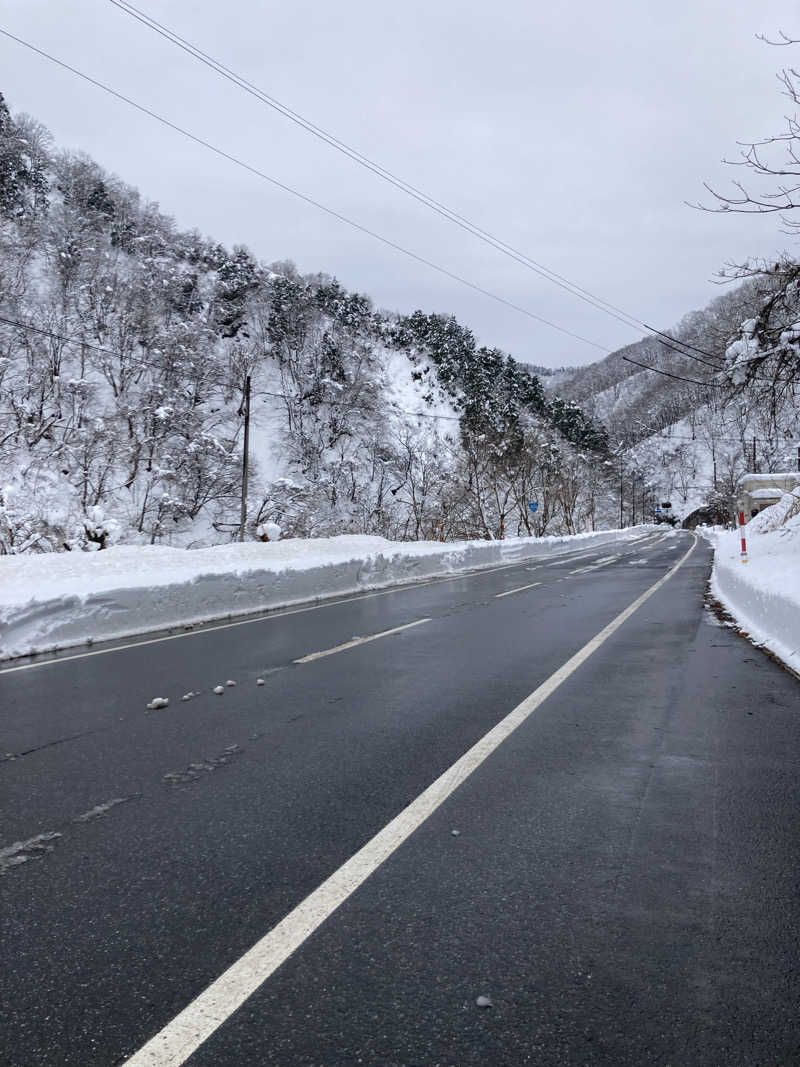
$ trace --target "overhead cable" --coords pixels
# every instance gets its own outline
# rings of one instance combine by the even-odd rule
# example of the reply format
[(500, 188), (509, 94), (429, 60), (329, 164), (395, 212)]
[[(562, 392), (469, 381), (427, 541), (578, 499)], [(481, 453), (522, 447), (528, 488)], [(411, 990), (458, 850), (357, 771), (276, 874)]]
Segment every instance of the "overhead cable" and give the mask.
[[(0, 324), (36, 333), (65, 343), (74, 345), (115, 357), (120, 360), (150, 369), (155, 369), (152, 361), (141, 359), (129, 354), (125, 354), (89, 343), (79, 338), (74, 338), (39, 327), (0, 315)], [(416, 417), (436, 419), (447, 421), (460, 421), (460, 416), (450, 416), (424, 412), (415, 412), (392, 405), (393, 410)], [(263, 390), (258, 390), (256, 395), (273, 397), (288, 401), (295, 400), (299, 397)], [(0, 412), (0, 415), (14, 415), (14, 412)]]
[(665, 371), (659, 369), (642, 363), (622, 355), (622, 359), (639, 367), (653, 372), (660, 375), (706, 388), (722, 388), (722, 383), (710, 383), (688, 378)]
[(178, 47), (220, 75), (326, 144), (462, 229), (574, 296), (616, 319), (628, 327), (647, 331), (716, 360), (715, 355), (663, 332), (546, 266), (504, 241), (365, 155), (264, 91), (174, 31), (165, 26), (126, 0), (109, 0), (112, 4)]
[(559, 332), (605, 352), (607, 347), (555, 323), (449, 270), (348, 217), (286, 184), (160, 115), (85, 73), (4, 29), (0, 28), (0, 34), (5, 36), (155, 120), (166, 127), (234, 164), (246, 171), (415, 261), (499, 303)]

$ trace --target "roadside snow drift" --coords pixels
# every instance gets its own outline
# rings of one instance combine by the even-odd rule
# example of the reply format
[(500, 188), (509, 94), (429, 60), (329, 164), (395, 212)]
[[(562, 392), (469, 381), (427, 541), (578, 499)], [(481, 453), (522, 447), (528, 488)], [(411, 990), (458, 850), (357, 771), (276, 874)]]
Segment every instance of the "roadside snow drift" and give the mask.
[[(800, 675), (800, 488), (793, 492), (784, 494), (780, 502), (763, 510), (742, 529), (728, 532), (712, 531), (707, 534), (715, 545), (715, 559), (711, 582), (711, 592), (734, 617), (739, 625), (757, 642), (762, 644)], [(740, 560), (740, 539), (742, 532), (746, 537), (748, 556), (746, 564)]]
[(88, 642), (122, 638), (150, 631), (190, 625), (451, 573), (588, 548), (630, 536), (632, 529), (566, 537), (514, 538), (502, 541), (430, 542), (392, 542), (376, 536), (346, 535), (332, 538), (235, 544), (192, 550), (153, 546), (122, 546), (94, 553), (0, 556), (0, 660)]

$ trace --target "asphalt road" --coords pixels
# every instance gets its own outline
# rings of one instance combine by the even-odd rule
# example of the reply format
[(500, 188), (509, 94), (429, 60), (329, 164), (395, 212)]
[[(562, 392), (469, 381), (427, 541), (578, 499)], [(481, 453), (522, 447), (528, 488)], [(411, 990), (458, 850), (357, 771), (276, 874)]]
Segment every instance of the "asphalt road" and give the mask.
[[(268, 933), (541, 685), (548, 695), (328, 917), (312, 924), (298, 948), (246, 1000), (229, 993), (210, 1036), (186, 1057), (148, 1061), (204, 1067), (578, 1064), (767, 1065), (800, 1063), (798, 940), (800, 933), (800, 685), (703, 607), (710, 551), (699, 541), (678, 571), (561, 680), (558, 670), (677, 564), (694, 537), (670, 532), (537, 565), (528, 563), (331, 603), (157, 642), (0, 672), (0, 919), (2, 923), (0, 1063), (14, 1067), (124, 1064)], [(318, 658), (306, 658), (388, 630), (398, 631)], [(153, 696), (169, 696), (169, 708), (146, 710)]]

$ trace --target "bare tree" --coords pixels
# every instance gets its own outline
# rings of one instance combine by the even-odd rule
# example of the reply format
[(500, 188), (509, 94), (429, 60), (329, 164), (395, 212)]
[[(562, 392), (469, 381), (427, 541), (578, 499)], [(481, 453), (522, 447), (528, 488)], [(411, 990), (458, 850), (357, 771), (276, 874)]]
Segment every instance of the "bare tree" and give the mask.
[[(761, 398), (775, 406), (788, 397), (792, 401), (800, 376), (800, 262), (785, 256), (774, 262), (759, 260), (729, 265), (720, 273), (723, 279), (751, 278), (760, 281), (762, 305), (754, 317), (742, 323), (740, 336), (727, 348), (725, 368), (735, 393), (760, 382)], [(732, 190), (726, 193), (705, 182), (705, 187), (714, 199), (714, 203), (692, 205), (706, 211), (751, 214), (778, 213), (786, 234), (797, 234), (800, 229), (800, 219), (794, 214), (800, 206), (800, 118), (796, 112), (785, 114), (785, 124), (782, 131), (759, 140), (738, 142), (739, 156), (723, 162), (746, 172), (747, 178), (732, 180)], [(785, 96), (795, 108), (800, 107), (800, 69), (787, 65), (777, 75)], [(760, 39), (775, 47), (792, 47), (800, 42), (781, 31), (778, 40)]]
[[(734, 191), (727, 194), (719, 191), (708, 183), (703, 184), (717, 202), (713, 206), (695, 205), (703, 210), (719, 212), (731, 211), (748, 214), (779, 213), (789, 232), (796, 232), (800, 227), (800, 221), (787, 214), (800, 207), (800, 119), (797, 114), (786, 114), (784, 131), (755, 141), (738, 141), (739, 158), (723, 160), (727, 165), (743, 169), (756, 179), (766, 179), (770, 187), (757, 191), (742, 180), (733, 179)], [(777, 75), (784, 94), (796, 108), (800, 105), (800, 71), (792, 66), (786, 66)], [(779, 40), (773, 42), (760, 34), (760, 39), (773, 46), (785, 47), (800, 44), (800, 39), (791, 38), (781, 31)]]

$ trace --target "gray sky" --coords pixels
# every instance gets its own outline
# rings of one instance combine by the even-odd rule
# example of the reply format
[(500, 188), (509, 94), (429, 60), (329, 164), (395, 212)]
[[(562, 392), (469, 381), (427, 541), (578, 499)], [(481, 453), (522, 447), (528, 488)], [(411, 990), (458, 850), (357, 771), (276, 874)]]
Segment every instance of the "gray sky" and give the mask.
[[(134, 0), (141, 8), (307, 118), (550, 268), (654, 325), (667, 327), (720, 292), (713, 276), (725, 262), (793, 247), (775, 217), (700, 214), (683, 203), (701, 198), (703, 178), (722, 186), (733, 172), (719, 161), (734, 154), (734, 141), (779, 132), (787, 105), (774, 75), (783, 64), (800, 61), (799, 49), (775, 49), (755, 40), (755, 33), (800, 32), (797, 5), (786, 0), (696, 0), (670, 5), (650, 0), (575, 0), (561, 9), (540, 0), (406, 0), (402, 3), (367, 0), (220, 3), (214, 0)], [(486, 344), (501, 346), (519, 359), (551, 366), (591, 362), (602, 354), (438, 275), (236, 168), (6, 39), (0, 37), (0, 87), (14, 111), (28, 111), (50, 128), (59, 147), (84, 150), (188, 227), (230, 244), (246, 243), (263, 262), (292, 258), (302, 272), (325, 271), (371, 296), (379, 308), (454, 312)], [(474, 282), (612, 350), (638, 335), (447, 223), (300, 130), (103, 0), (2, 0), (0, 26), (59, 57), (267, 173)]]

